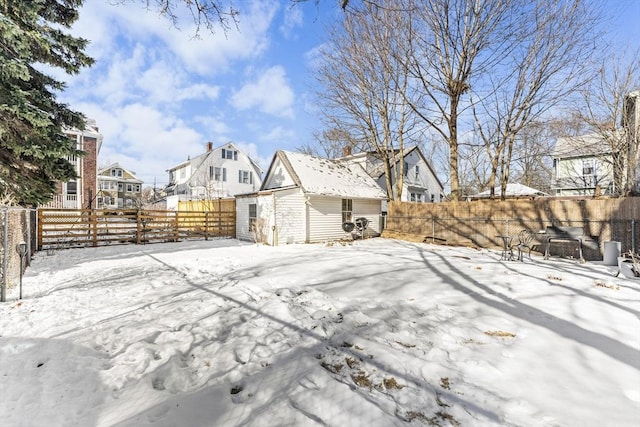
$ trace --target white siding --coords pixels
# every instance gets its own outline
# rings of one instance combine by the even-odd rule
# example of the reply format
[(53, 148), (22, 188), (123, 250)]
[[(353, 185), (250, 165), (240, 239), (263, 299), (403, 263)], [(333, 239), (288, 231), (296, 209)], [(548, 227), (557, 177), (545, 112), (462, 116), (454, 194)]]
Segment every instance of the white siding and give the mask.
[(236, 238), (240, 240), (255, 241), (255, 235), (249, 231), (249, 204), (257, 203), (257, 197), (240, 197), (236, 199)]
[[(428, 166), (416, 149), (405, 156), (405, 161), (407, 165), (403, 182), (403, 193), (401, 199), (403, 201), (411, 201), (410, 192), (423, 194), (423, 201), (430, 202), (433, 194), (435, 202), (439, 202), (441, 194), (443, 190)], [(417, 174), (416, 167), (418, 168)]]
[(336, 240), (345, 237), (346, 233), (342, 229), (342, 199), (335, 197), (312, 196), (309, 198), (308, 215), (308, 228), (309, 242), (317, 242), (329, 240)]
[(369, 224), (366, 235), (379, 235), (381, 231), (380, 225), (381, 207), (382, 203), (380, 200), (366, 199), (353, 199), (353, 207), (354, 219), (360, 217), (365, 217), (369, 220)]
[(273, 212), (270, 212), (271, 216), (275, 218), (276, 224), (276, 235), (271, 237), (273, 244), (280, 244), (303, 243), (307, 241), (306, 228), (306, 205), (304, 196), (299, 188), (277, 191), (273, 193), (275, 204), (273, 208)]
[(264, 187), (265, 190), (286, 187), (290, 186), (295, 185), (295, 183), (287, 170), (284, 166), (279, 158), (276, 158), (269, 172), (269, 176), (265, 177), (266, 181)]
[[(308, 228), (309, 242), (318, 242), (332, 240), (337, 240), (351, 235), (343, 231), (342, 226), (342, 198), (319, 196), (311, 196), (309, 199), (308, 216)], [(366, 217), (369, 221), (369, 226), (367, 230), (367, 236), (376, 235), (380, 234), (380, 223), (381, 201), (373, 199), (353, 199), (352, 221), (360, 217)]]

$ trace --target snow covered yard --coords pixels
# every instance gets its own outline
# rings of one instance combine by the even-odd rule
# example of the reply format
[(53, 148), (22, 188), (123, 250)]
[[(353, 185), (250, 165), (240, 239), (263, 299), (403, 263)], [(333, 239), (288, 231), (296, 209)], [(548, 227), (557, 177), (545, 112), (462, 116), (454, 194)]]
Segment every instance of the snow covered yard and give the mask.
[(227, 240), (63, 250), (50, 256), (39, 252), (24, 277), (24, 299), (18, 302), (15, 288), (8, 302), (0, 305), (0, 418), (2, 426), (418, 426), (637, 426), (640, 419), (640, 282), (612, 277), (611, 267), (554, 259), (547, 261), (534, 257), (534, 262), (499, 262), (499, 251), (454, 248), (376, 238), (346, 246), (302, 245), (268, 247)]

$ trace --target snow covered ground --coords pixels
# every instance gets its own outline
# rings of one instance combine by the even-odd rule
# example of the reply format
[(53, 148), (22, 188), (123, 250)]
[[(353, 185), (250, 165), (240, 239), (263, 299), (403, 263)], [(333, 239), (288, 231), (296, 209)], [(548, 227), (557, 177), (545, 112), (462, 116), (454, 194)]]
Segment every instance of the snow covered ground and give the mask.
[(556, 259), (500, 263), (498, 251), (455, 248), (377, 238), (348, 245), (297, 245), (270, 247), (225, 240), (62, 250), (50, 255), (38, 252), (24, 278), (24, 299), (18, 302), (15, 288), (0, 309), (0, 424), (4, 426), (420, 426), (638, 426), (640, 415), (640, 282), (613, 277), (610, 266)]

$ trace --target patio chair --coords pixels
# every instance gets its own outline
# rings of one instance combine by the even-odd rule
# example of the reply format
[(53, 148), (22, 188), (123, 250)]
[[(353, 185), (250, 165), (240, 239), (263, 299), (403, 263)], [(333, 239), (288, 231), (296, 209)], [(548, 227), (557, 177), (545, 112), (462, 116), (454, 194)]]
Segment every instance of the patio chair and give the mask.
[(535, 242), (536, 234), (529, 230), (521, 230), (518, 235), (518, 242), (514, 247), (518, 250), (518, 254), (517, 259), (520, 261), (524, 261), (523, 256), (525, 251), (527, 251), (528, 258), (532, 261), (531, 255), (531, 251)]

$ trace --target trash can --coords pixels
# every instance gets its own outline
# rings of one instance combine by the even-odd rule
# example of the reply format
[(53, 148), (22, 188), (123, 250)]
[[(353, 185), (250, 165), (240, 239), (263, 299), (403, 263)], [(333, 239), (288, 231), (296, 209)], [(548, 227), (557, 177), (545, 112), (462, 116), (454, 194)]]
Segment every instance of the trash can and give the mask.
[(618, 266), (618, 257), (620, 257), (621, 251), (621, 242), (613, 241), (605, 241), (604, 245), (603, 264), (609, 266)]

